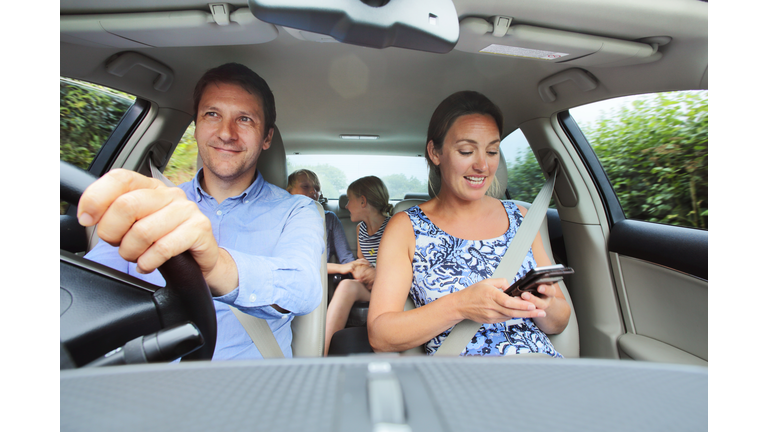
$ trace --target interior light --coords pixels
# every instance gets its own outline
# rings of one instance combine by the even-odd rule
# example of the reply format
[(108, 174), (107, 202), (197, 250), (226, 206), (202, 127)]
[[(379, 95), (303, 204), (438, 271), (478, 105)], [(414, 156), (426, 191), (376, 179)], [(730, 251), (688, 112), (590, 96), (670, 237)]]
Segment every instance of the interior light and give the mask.
[(350, 140), (374, 140), (379, 139), (379, 135), (354, 135), (342, 134), (341, 133), (340, 138)]

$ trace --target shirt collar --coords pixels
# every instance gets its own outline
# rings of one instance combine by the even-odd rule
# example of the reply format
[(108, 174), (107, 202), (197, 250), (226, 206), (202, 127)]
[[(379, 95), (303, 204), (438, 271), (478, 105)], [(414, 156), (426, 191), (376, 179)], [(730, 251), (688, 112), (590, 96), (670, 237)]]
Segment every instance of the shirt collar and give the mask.
[[(258, 170), (256, 172), (256, 178), (249, 187), (238, 196), (236, 196), (242, 200), (246, 200), (249, 196), (252, 199), (256, 199), (264, 188), (265, 180)], [(210, 195), (202, 189), (200, 181), (203, 176), (203, 169), (200, 168), (192, 181), (193, 190), (195, 191), (196, 202), (200, 202), (205, 197), (210, 197)]]

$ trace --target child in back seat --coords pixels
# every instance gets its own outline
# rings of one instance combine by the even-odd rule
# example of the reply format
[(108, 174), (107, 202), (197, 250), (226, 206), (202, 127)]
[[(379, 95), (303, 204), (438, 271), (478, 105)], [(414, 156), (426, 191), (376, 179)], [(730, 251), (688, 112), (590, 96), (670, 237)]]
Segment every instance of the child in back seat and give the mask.
[[(327, 258), (329, 261), (334, 254), (337, 258), (338, 264), (334, 263), (328, 263), (329, 269), (329, 273), (346, 273), (352, 271), (339, 271), (345, 268), (340, 266), (353, 262), (355, 258), (349, 247), (342, 225), (337, 215), (331, 211), (325, 211), (325, 220), (327, 235), (326, 246)], [(317, 176), (313, 171), (306, 169), (300, 169), (290, 174), (288, 180), (287, 191), (294, 195), (299, 194), (304, 195), (314, 200), (318, 200), (320, 196), (321, 185)], [(331, 272), (330, 269), (333, 265), (336, 271)]]
[(331, 338), (334, 334), (345, 327), (351, 308), (356, 301), (370, 301), (370, 293), (376, 274), (375, 266), (380, 240), (394, 208), (389, 202), (388, 191), (382, 180), (375, 176), (367, 176), (354, 181), (348, 186), (347, 195), (349, 201), (346, 207), (350, 213), (350, 219), (354, 222), (361, 222), (358, 226), (358, 256), (363, 258), (341, 265), (328, 265), (328, 273), (350, 273), (355, 279), (345, 279), (340, 282), (336, 289), (328, 307), (326, 323), (325, 355), (327, 356)]

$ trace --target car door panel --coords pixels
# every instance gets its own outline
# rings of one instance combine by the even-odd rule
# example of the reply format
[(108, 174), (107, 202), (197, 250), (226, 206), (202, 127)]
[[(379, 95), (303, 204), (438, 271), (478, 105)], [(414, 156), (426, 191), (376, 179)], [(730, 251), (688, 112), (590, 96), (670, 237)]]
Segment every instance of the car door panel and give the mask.
[(620, 355), (639, 360), (660, 361), (672, 361), (679, 363), (701, 364), (707, 361), (708, 292), (706, 251), (708, 235), (706, 231), (626, 220), (613, 226), (608, 245), (619, 299), (621, 303), (624, 323), (628, 333), (619, 339)]

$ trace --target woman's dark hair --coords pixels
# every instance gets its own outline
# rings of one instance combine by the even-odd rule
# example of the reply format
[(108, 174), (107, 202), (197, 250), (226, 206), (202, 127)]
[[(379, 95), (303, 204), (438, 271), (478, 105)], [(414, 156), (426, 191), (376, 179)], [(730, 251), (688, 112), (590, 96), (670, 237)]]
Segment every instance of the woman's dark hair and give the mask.
[(193, 104), (195, 120), (197, 117), (198, 107), (203, 93), (208, 85), (221, 83), (238, 85), (251, 94), (257, 96), (261, 101), (265, 119), (265, 124), (264, 133), (266, 134), (270, 129), (274, 128), (276, 119), (276, 111), (274, 97), (266, 81), (253, 71), (244, 65), (236, 63), (228, 63), (208, 70), (200, 79), (195, 86), (193, 94)]
[[(487, 97), (476, 91), (460, 91), (449, 96), (440, 103), (434, 112), (429, 123), (427, 135), (427, 144), (432, 141), (435, 149), (438, 153), (442, 151), (443, 142), (447, 133), (457, 118), (464, 115), (475, 114), (490, 115), (495, 121), (501, 137), (503, 126), (503, 117), (500, 109), (491, 101)], [(429, 157), (428, 151), (425, 148), (425, 157), (430, 168), (439, 173), (439, 168), (435, 166)]]

